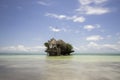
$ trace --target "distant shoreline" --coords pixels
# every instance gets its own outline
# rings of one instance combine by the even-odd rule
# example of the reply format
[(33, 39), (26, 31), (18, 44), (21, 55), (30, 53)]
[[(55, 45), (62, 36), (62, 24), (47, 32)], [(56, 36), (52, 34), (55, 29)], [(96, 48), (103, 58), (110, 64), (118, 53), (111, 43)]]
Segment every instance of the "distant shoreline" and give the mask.
[[(119, 55), (120, 57), (120, 53), (75, 53), (73, 54), (70, 55)], [(48, 55), (45, 53), (0, 53), (0, 55)]]

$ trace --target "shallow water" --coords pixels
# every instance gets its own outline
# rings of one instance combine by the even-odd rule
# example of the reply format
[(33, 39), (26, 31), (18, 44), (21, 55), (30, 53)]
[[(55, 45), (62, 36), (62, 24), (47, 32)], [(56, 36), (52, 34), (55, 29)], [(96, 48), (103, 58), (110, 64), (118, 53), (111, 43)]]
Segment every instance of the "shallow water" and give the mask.
[(3, 55), (1, 56), (0, 57), (0, 80), (119, 80), (120, 78), (120, 56), (111, 56), (89, 55), (68, 56), (63, 56), (51, 57), (43, 55), (7, 55)]

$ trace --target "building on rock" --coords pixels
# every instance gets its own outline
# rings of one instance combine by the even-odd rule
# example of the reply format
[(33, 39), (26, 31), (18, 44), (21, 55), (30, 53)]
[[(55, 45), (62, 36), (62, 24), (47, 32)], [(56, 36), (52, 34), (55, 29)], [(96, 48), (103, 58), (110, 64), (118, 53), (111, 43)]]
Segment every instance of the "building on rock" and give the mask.
[(48, 55), (51, 56), (55, 56), (66, 55), (70, 55), (70, 53), (74, 52), (73, 49), (72, 45), (63, 41), (64, 40), (57, 40), (53, 38), (47, 42), (44, 43), (44, 44), (46, 47), (45, 53), (46, 51)]

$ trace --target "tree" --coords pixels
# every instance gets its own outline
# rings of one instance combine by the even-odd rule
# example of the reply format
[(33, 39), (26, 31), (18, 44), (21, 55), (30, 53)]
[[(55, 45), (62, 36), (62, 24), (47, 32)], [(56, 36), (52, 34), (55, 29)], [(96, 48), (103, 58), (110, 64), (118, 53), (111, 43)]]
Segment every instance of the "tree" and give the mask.
[(45, 42), (44, 45), (45, 47), (49, 48), (49, 46), (48, 42)]
[[(45, 52), (49, 53), (48, 54), (48, 55), (53, 56), (66, 55), (70, 55), (71, 52), (74, 52), (73, 49), (72, 45), (63, 41), (64, 40), (56, 40), (53, 38), (49, 41), (44, 43), (44, 44), (47, 48)], [(53, 47), (48, 47), (51, 46)]]
[(68, 51), (71, 51), (73, 48), (71, 44), (67, 43), (66, 46)]
[(69, 55), (71, 55), (69, 54), (74, 51), (72, 50), (73, 48), (71, 44), (67, 43), (66, 44), (66, 54)]

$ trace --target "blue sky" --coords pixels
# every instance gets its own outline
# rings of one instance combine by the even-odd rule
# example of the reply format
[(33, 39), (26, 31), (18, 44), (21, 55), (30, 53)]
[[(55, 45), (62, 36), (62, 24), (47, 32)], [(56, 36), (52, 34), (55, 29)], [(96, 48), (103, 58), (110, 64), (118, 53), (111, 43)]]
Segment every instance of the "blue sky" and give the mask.
[(74, 49), (76, 52), (85, 53), (119, 53), (120, 51), (120, 13), (120, 4), (119, 6), (120, 0), (0, 0), (0, 52), (27, 52), (36, 53), (44, 52), (45, 48), (43, 44), (47, 41), (53, 37), (57, 39), (62, 39), (67, 42), (73, 45)]

